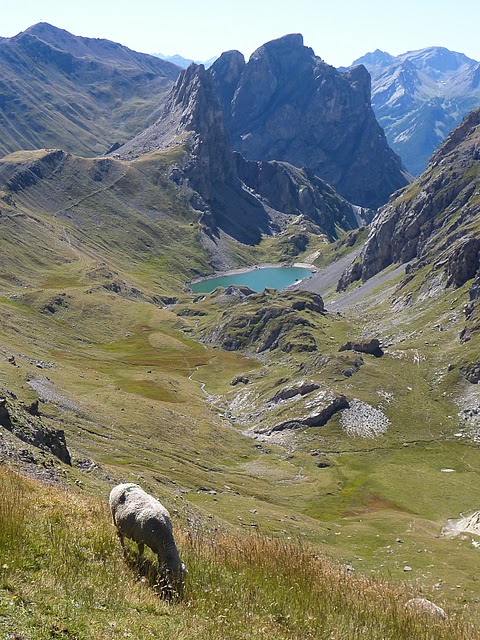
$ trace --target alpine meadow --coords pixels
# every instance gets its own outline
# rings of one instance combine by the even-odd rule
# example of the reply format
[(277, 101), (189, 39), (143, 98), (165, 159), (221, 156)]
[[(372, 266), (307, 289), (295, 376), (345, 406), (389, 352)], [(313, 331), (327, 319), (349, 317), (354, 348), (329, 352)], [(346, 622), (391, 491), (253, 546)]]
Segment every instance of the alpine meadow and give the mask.
[[(469, 640), (478, 637), (480, 526), (480, 62), (438, 46), (395, 56), (378, 50), (339, 70), (329, 65), (294, 32), (263, 44), (248, 59), (233, 49), (207, 64), (178, 65), (107, 40), (82, 37), (43, 22), (0, 42), (0, 638), (20, 640), (192, 639)], [(207, 293), (193, 293), (189, 285), (212, 277), (259, 271), (265, 266), (308, 268), (314, 275), (280, 290), (231, 283)]]

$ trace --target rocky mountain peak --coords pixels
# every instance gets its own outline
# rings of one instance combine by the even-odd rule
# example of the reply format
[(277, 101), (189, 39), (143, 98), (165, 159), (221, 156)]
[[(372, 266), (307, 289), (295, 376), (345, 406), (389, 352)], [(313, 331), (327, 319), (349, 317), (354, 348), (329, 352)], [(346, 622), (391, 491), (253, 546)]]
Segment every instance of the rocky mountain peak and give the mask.
[(363, 94), (363, 98), (366, 105), (369, 109), (371, 100), (371, 76), (364, 65), (358, 65), (344, 72), (343, 76), (348, 79), (353, 89), (359, 94)]
[(217, 92), (220, 96), (225, 121), (234, 148), (248, 160), (257, 161), (277, 160), (308, 168), (335, 188), (346, 199), (358, 205), (374, 208), (385, 202), (393, 191), (408, 183), (399, 158), (389, 149), (383, 132), (378, 125), (370, 105), (370, 77), (364, 66), (342, 74), (315, 55), (313, 50), (303, 45), (303, 37), (299, 34), (291, 34), (260, 46), (252, 55), (247, 64), (236, 67), (235, 77), (224, 62), (217, 61), (210, 70)]
[[(182, 122), (186, 124), (191, 120), (194, 120), (209, 107), (216, 103), (216, 98), (210, 76), (205, 70), (203, 64), (198, 65), (193, 62), (189, 67), (181, 72), (171, 91), (167, 104), (170, 109), (179, 108), (183, 110)], [(190, 128), (195, 125), (191, 124)]]
[(303, 56), (307, 54), (312, 56), (313, 50), (304, 46), (303, 34), (293, 33), (268, 42), (256, 49), (251, 56), (249, 60), (254, 60), (260, 58), (265, 55), (283, 58), (287, 55), (293, 56), (298, 55)]
[(70, 39), (75, 37), (67, 31), (63, 29), (59, 28), (44, 21), (41, 21), (31, 26), (21, 33), (27, 33), (41, 38), (46, 37), (47, 39), (54, 38), (68, 38)]
[[(169, 175), (189, 195), (192, 206), (201, 213), (201, 224), (208, 237), (209, 247), (223, 232), (242, 242), (253, 244), (259, 242), (262, 234), (276, 233), (286, 225), (292, 216), (304, 216), (330, 237), (336, 237), (338, 228), (349, 229), (359, 226), (358, 210), (339, 196), (334, 190), (310, 172), (297, 169), (285, 163), (245, 161), (240, 155), (233, 152), (224, 122), (221, 105), (215, 86), (215, 80), (218, 75), (235, 79), (246, 65), (242, 55), (234, 51), (224, 54), (207, 72), (203, 65), (192, 64), (180, 73), (166, 100), (160, 116), (155, 124), (117, 150), (116, 155), (125, 159), (132, 159), (159, 150), (169, 151), (175, 147), (181, 147), (183, 152), (168, 169)], [(366, 70), (352, 71), (352, 78), (363, 76)], [(230, 88), (226, 85), (224, 97)]]
[(411, 61), (416, 67), (422, 69), (427, 73), (434, 76), (439, 74), (452, 73), (458, 71), (462, 66), (475, 64), (475, 61), (467, 57), (465, 54), (452, 51), (444, 47), (435, 46), (415, 51), (410, 51), (400, 56), (402, 59)]
[(123, 158), (132, 159), (150, 152), (169, 148), (180, 145), (187, 151), (187, 164), (182, 168), (195, 190), (207, 201), (214, 200), (215, 184), (238, 180), (235, 165), (227, 134), (224, 126), (221, 108), (211, 77), (202, 64), (193, 63), (186, 69), (181, 71), (166, 100), (160, 117), (154, 124), (122, 147), (118, 154)]
[(233, 99), (235, 91), (237, 87), (246, 64), (243, 54), (236, 50), (232, 50), (223, 53), (213, 64), (209, 70), (214, 83), (217, 89), (218, 96), (220, 100), (225, 118), (229, 118), (230, 110), (229, 106)]
[(368, 53), (354, 61), (351, 66), (355, 67), (359, 65), (364, 65), (368, 69), (375, 67), (381, 67), (385, 68), (389, 66), (394, 61), (394, 57), (390, 54), (386, 52), (377, 49), (374, 51)]
[(237, 80), (246, 64), (244, 56), (242, 53), (236, 50), (231, 50), (221, 54), (221, 55), (212, 65), (210, 71), (213, 78), (214, 78), (218, 72), (224, 79), (226, 83), (233, 83)]

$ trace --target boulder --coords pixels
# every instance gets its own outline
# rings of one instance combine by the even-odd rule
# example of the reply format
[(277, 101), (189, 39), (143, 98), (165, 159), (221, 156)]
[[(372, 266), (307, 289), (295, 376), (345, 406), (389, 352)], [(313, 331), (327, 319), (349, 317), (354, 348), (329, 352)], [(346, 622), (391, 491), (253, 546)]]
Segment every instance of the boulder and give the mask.
[(418, 598), (413, 598), (406, 602), (404, 606), (409, 611), (416, 613), (433, 617), (439, 619), (445, 620), (447, 617), (445, 611), (440, 607), (429, 600), (425, 598), (417, 597)]
[(298, 395), (303, 396), (308, 394), (320, 388), (319, 382), (311, 382), (303, 381), (299, 384), (294, 386), (284, 388), (277, 392), (273, 398), (273, 402), (277, 403), (282, 400), (286, 400)]
[(350, 350), (357, 352), (374, 355), (376, 357), (381, 357), (384, 353), (380, 346), (380, 342), (377, 338), (373, 338), (366, 340), (350, 341), (341, 346), (339, 349), (340, 352)]

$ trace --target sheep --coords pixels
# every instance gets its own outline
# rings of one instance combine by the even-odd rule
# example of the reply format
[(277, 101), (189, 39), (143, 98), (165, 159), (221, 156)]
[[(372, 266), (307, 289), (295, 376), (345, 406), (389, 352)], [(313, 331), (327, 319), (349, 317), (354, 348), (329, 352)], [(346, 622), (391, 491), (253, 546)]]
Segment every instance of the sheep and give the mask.
[(110, 492), (109, 503), (114, 525), (123, 550), (126, 555), (124, 537), (131, 539), (137, 543), (139, 554), (142, 558), (145, 544), (157, 555), (160, 571), (172, 581), (174, 589), (181, 595), (186, 571), (185, 566), (181, 560), (174, 540), (170, 515), (166, 508), (156, 499), (147, 493), (138, 485), (130, 483), (116, 485)]

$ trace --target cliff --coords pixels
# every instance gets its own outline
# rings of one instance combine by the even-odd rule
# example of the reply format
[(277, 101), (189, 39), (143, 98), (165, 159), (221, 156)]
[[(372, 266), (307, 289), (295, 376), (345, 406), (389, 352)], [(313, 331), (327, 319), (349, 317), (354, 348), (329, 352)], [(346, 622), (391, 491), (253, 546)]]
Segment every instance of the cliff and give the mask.
[(234, 148), (248, 160), (265, 161), (274, 160), (287, 162), (297, 167), (305, 167), (330, 184), (346, 199), (358, 205), (375, 208), (385, 203), (392, 192), (407, 184), (408, 178), (402, 167), (400, 159), (392, 152), (370, 106), (370, 77), (363, 65), (342, 74), (321, 60), (311, 49), (303, 45), (301, 34), (291, 34), (262, 46), (254, 52), (247, 64), (239, 52), (231, 51), (223, 54), (209, 70), (220, 98), (226, 124)]
[(460, 286), (475, 275), (479, 266), (480, 230), (478, 226), (478, 215), (480, 211), (478, 184), (480, 165), (480, 110), (475, 110), (466, 117), (460, 126), (451, 133), (433, 156), (424, 174), (416, 181), (404, 190), (378, 213), (373, 223), (363, 251), (359, 258), (344, 274), (339, 284), (339, 288), (345, 288), (352, 282), (360, 279), (364, 281), (393, 263), (410, 263), (406, 270), (411, 273), (426, 265), (443, 272), (446, 285)]

